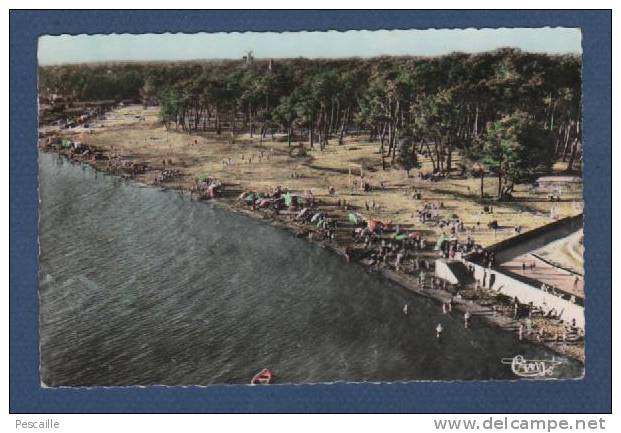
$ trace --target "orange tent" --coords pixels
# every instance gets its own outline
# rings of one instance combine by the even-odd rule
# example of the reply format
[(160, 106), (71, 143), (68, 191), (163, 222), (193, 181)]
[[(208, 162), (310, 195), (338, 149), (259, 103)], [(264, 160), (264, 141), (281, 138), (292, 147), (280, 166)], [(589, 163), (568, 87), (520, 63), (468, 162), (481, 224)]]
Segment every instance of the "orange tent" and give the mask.
[(381, 221), (370, 219), (372, 220), (368, 220), (367, 225), (368, 229), (372, 232), (373, 232), (382, 225)]

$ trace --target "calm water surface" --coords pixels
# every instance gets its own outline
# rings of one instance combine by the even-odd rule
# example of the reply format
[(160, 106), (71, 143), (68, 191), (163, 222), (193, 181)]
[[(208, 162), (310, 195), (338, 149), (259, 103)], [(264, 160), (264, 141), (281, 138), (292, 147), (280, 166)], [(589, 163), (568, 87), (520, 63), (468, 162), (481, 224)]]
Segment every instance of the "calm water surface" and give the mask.
[[(344, 381), (390, 381), (458, 379), (516, 379), (501, 359), (519, 354), (532, 358), (551, 358), (553, 353), (533, 345), (517, 342), (515, 336), (475, 321), (472, 329), (464, 330), (461, 314), (443, 315), (438, 303), (410, 294), (401, 288), (303, 240), (245, 216), (233, 214), (207, 203), (192, 202), (176, 193), (131, 185), (57, 158), (51, 154), (40, 154), (40, 314), (41, 380), (48, 386), (178, 385), (224, 383), (248, 383), (254, 373), (265, 366), (273, 370), (276, 383), (302, 383)], [(556, 372), (557, 377), (581, 376), (581, 364), (568, 360)], [(442, 323), (446, 332), (441, 343), (435, 340), (435, 324)], [(404, 304), (409, 303), (409, 315), (402, 314)]]

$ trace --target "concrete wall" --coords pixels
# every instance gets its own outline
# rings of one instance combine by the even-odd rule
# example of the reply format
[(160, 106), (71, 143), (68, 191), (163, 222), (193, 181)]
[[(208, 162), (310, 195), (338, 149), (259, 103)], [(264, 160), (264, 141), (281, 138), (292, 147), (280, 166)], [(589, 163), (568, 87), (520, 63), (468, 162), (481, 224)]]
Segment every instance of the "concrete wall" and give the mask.
[[(487, 269), (478, 264), (474, 263), (466, 262), (466, 266), (470, 264), (474, 265), (475, 271), (474, 276), (477, 280), (482, 282), (485, 274), (485, 286), (511, 297), (517, 297), (521, 303), (527, 304), (531, 302), (536, 306), (543, 309), (545, 313), (555, 308), (561, 319), (570, 324), (574, 318), (577, 326), (584, 329), (585, 321), (584, 312), (584, 308), (581, 306), (560, 298), (516, 279), (495, 269)], [(491, 280), (493, 280), (492, 287), (488, 286)]]
[(435, 262), (435, 274), (436, 276), (445, 280), (452, 284), (459, 284), (465, 286), (469, 285), (475, 282), (475, 281), (463, 260), (459, 259), (437, 259)]
[(490, 251), (494, 251), (496, 255), (496, 263), (499, 264), (510, 260), (523, 254), (531, 252), (544, 246), (554, 241), (567, 236), (583, 227), (583, 213), (576, 216), (565, 218), (500, 242), (487, 248)]
[(454, 274), (450, 269), (446, 260), (442, 260), (438, 259), (440, 260), (435, 260), (435, 276), (447, 281), (451, 284), (460, 284), (457, 278)]

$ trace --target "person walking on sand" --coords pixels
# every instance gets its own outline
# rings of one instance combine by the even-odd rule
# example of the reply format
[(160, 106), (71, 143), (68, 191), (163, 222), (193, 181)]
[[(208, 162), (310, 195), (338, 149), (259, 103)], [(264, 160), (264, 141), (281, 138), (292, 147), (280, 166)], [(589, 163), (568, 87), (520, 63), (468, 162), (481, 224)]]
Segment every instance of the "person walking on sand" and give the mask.
[(400, 269), (400, 268), (403, 258), (403, 253), (401, 252), (400, 251), (397, 255), (395, 264), (395, 268), (398, 272)]

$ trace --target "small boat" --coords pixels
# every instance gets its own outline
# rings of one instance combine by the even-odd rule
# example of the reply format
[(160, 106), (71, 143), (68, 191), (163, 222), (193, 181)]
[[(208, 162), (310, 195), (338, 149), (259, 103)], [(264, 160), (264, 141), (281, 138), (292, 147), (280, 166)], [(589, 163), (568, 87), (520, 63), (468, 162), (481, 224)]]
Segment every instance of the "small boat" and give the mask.
[(272, 373), (269, 369), (265, 368), (264, 368), (252, 378), (251, 383), (253, 385), (257, 385), (257, 384), (261, 385), (268, 384), (271, 382), (272, 378)]

